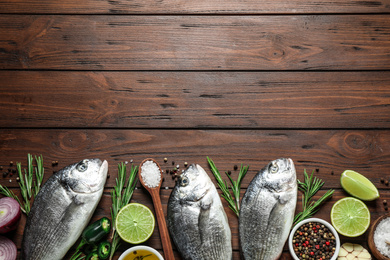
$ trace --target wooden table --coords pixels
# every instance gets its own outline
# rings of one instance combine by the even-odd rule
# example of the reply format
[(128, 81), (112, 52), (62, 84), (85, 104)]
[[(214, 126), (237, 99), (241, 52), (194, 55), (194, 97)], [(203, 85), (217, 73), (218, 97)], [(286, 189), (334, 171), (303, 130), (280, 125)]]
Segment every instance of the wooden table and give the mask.
[[(381, 198), (367, 204), (374, 220), (388, 211), (382, 203), (384, 199), (390, 201), (390, 188), (380, 180), (390, 180), (390, 0), (364, 1), (333, 0), (329, 1), (273, 0), (202, 0), (196, 1), (108, 0), (63, 1), (0, 0), (0, 163), (5, 173), (19, 161), (25, 168), (27, 153), (43, 156), (47, 176), (67, 165), (85, 158), (97, 157), (108, 161), (110, 174), (104, 195), (93, 219), (109, 214), (111, 190), (115, 181), (118, 162), (132, 161), (137, 164), (147, 157), (155, 158), (165, 171), (179, 164), (182, 170), (185, 162), (199, 164), (209, 171), (206, 156), (210, 156), (222, 172), (231, 170), (233, 178), (238, 177), (233, 165), (250, 165), (250, 170), (243, 182), (243, 192), (259, 169), (274, 158), (291, 157), (296, 165), (298, 178), (302, 180), (304, 168), (326, 182), (322, 190), (335, 189), (335, 194), (315, 216), (330, 221), (329, 212), (334, 202), (347, 195), (341, 188), (338, 177), (346, 169), (353, 169), (367, 176), (379, 189)], [(237, 219), (224, 201), (233, 236), (234, 259), (239, 259)], [(166, 174), (161, 194), (165, 212), (167, 201), (175, 182), (170, 175)], [(131, 200), (152, 207), (150, 196), (139, 186)], [(0, 177), (0, 183), (18, 192), (16, 176)], [(20, 246), (25, 216), (17, 231), (8, 235)], [(357, 242), (367, 247), (367, 234), (353, 239), (342, 237), (342, 242)], [(146, 244), (162, 250), (157, 230)], [(291, 259), (286, 247), (281, 259)], [(58, 161), (58, 166), (52, 166), (52, 161)], [(300, 196), (297, 208), (301, 209)]]

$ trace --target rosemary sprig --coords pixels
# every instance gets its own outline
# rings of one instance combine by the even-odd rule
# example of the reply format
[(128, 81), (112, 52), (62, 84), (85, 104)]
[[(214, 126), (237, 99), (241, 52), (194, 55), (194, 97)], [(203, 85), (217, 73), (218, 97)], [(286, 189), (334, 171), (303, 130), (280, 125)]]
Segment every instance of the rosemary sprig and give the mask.
[(112, 223), (112, 235), (111, 240), (112, 238), (111, 245), (110, 260), (113, 258), (114, 254), (119, 247), (121, 240), (115, 229), (115, 222), (117, 214), (121, 208), (129, 203), (133, 194), (137, 180), (136, 175), (137, 177), (138, 167), (131, 165), (130, 171), (130, 175), (128, 178), (126, 184), (126, 164), (120, 163), (118, 166), (118, 176), (116, 180), (116, 184), (111, 192), (112, 202), (111, 215)]
[[(28, 153), (27, 158), (27, 170), (22, 171), (21, 163), (17, 161), (17, 168), (19, 179), (19, 185), (23, 201), (24, 202), (20, 201), (18, 197), (10, 190), (7, 187), (0, 185), (0, 193), (6, 196), (11, 197), (17, 200), (21, 207), (21, 209), (27, 216), (30, 211), (31, 207), (31, 201), (32, 197), (37, 195), (40, 189), (43, 180), (44, 174), (43, 159), (42, 155), (38, 157), (36, 155), (35, 158), (37, 165), (34, 169), (33, 162), (34, 160), (32, 155)], [(35, 176), (35, 183), (34, 180), (34, 174)]]
[(293, 225), (294, 226), (301, 221), (312, 216), (319, 210), (319, 206), (333, 195), (334, 190), (328, 190), (321, 198), (316, 201), (312, 201), (312, 199), (317, 192), (321, 189), (324, 184), (324, 182), (316, 177), (313, 176), (314, 170), (309, 178), (305, 168), (304, 173), (304, 182), (297, 180), (298, 185), (298, 189), (303, 192), (302, 200), (302, 204), (303, 210), (297, 214), (294, 218)]
[(44, 174), (43, 159), (42, 155), (40, 156), (35, 156), (36, 164), (37, 162), (37, 167), (35, 167), (35, 171), (36, 181), (34, 188), (34, 195), (35, 197), (38, 193), (41, 187), (43, 180)]
[(208, 156), (207, 158), (208, 162), (210, 166), (211, 170), (217, 181), (217, 183), (220, 188), (222, 192), (222, 196), (227, 202), (229, 206), (237, 216), (239, 216), (240, 204), (240, 191), (242, 179), (244, 178), (249, 168), (249, 166), (244, 166), (241, 164), (239, 175), (236, 182), (233, 180), (230, 175), (226, 171), (225, 173), (228, 177), (231, 184), (230, 187), (232, 190), (233, 195), (230, 193), (229, 188), (227, 181), (223, 181), (223, 180), (219, 171), (212, 160)]

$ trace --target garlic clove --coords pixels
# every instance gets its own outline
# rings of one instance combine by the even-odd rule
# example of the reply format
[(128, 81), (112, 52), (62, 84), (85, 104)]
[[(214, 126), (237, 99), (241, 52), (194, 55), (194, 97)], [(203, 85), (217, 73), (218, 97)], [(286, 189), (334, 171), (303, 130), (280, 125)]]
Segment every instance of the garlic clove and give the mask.
[(362, 246), (358, 244), (346, 243), (344, 243), (341, 247), (339, 252), (338, 259), (341, 260), (345, 260), (368, 259), (372, 259), (370, 253)]

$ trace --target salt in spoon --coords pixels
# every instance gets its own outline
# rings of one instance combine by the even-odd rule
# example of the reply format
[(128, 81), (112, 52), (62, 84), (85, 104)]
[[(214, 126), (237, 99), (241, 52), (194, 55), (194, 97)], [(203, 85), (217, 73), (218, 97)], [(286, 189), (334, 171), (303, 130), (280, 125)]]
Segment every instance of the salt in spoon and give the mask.
[[(166, 223), (159, 193), (162, 182), (162, 172), (160, 166), (154, 159), (148, 158), (141, 162), (139, 169), (139, 179), (144, 188), (149, 192), (152, 198), (153, 203), (155, 211), (161, 239), (164, 255), (166, 260), (174, 260), (174, 257), (171, 243)], [(146, 175), (142, 176), (142, 170), (143, 172), (142, 166), (149, 161), (153, 162), (149, 164), (154, 168), (153, 163), (156, 165), (159, 173), (153, 168), (151, 175)], [(153, 174), (160, 174), (157, 176)], [(149, 181), (151, 183), (146, 183)]]

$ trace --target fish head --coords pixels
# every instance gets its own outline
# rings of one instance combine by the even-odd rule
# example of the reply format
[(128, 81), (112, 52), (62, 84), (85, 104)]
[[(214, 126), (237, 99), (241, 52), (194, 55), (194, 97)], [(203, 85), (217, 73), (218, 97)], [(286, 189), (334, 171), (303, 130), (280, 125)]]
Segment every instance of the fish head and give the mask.
[(202, 199), (207, 193), (210, 188), (211, 181), (208, 175), (205, 171), (200, 165), (196, 164), (191, 164), (180, 176), (176, 184), (177, 193), (176, 193), (180, 200), (191, 201), (196, 202)]
[(269, 187), (271, 187), (276, 191), (293, 189), (296, 185), (296, 172), (294, 164), (291, 159), (284, 158), (280, 158), (270, 162), (262, 171), (262, 176), (266, 181)]
[(106, 160), (102, 161), (99, 159), (84, 159), (77, 163), (71, 165), (65, 168), (62, 174), (61, 178), (61, 182), (64, 184), (74, 192), (79, 193), (93, 193), (99, 191), (103, 189), (107, 178), (108, 164)]

